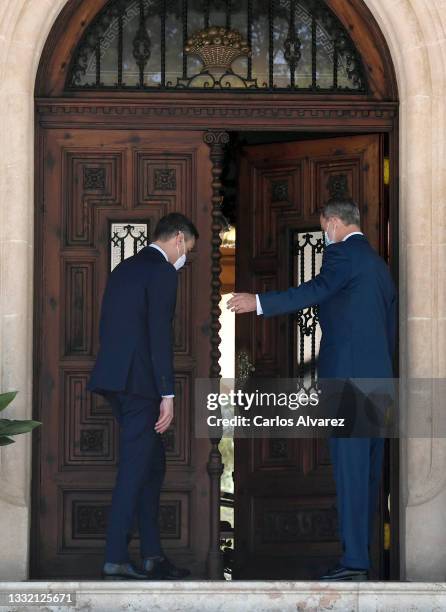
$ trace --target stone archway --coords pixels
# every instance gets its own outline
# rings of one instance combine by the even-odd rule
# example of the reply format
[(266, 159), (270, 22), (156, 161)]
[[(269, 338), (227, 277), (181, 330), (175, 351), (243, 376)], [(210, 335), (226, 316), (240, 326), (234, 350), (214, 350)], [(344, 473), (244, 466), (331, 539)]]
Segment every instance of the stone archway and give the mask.
[[(444, 104), (446, 97), (446, 17), (441, 10), (442, 0), (432, 0), (428, 8), (422, 0), (404, 0), (390, 5), (384, 0), (366, 0), (387, 39), (396, 70), (401, 101), (400, 126), (400, 281), (401, 291), (400, 316), (401, 376), (443, 377), (446, 369), (445, 346), (445, 283), (443, 227), (445, 214), (441, 199), (446, 193), (446, 149)], [(1, 167), (0, 178), (0, 243), (1, 389), (16, 389), (20, 392), (13, 409), (17, 418), (30, 418), (32, 409), (32, 370), (34, 201), (34, 82), (43, 46), (56, 18), (66, 1), (42, 2), (48, 10), (36, 12), (26, 0), (4, 3), (0, 24), (2, 89), (0, 95), (3, 118), (0, 134)], [(402, 444), (401, 506), (402, 578), (429, 580), (444, 579), (446, 532), (443, 519), (446, 494), (445, 477), (446, 443), (441, 439), (421, 439)], [(30, 513), (31, 437), (22, 437), (13, 448), (2, 449), (0, 457), (0, 510), (2, 517), (1, 540), (10, 553), (0, 564), (2, 579), (26, 579), (28, 575)], [(415, 404), (408, 397), (407, 410), (415, 410)]]

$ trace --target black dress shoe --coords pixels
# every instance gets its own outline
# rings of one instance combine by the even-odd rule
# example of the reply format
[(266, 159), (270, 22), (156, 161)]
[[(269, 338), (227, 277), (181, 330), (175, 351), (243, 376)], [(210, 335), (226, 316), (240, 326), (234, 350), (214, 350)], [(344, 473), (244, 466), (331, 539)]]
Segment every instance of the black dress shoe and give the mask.
[(326, 574), (319, 578), (319, 580), (324, 581), (368, 581), (368, 569), (357, 569), (340, 566), (327, 572)]
[(133, 567), (131, 563), (116, 564), (114, 563), (106, 562), (103, 567), (102, 572), (102, 576), (104, 580), (128, 580), (132, 579), (141, 580), (147, 580), (147, 574)]
[(190, 569), (176, 567), (167, 557), (158, 557), (151, 559), (143, 559), (142, 566), (146, 574), (147, 579), (162, 580), (166, 579), (175, 580), (183, 579), (190, 575)]

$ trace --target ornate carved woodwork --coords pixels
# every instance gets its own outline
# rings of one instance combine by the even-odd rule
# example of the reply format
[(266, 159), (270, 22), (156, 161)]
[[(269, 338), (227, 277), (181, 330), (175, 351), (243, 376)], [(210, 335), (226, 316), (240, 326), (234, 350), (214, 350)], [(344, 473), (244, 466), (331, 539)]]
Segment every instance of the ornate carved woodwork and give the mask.
[[(108, 516), (110, 509), (111, 490), (105, 491), (93, 498), (91, 492), (84, 490), (69, 489), (63, 491), (63, 509), (71, 519), (70, 524), (66, 530), (63, 546), (72, 551), (85, 549), (91, 552), (100, 545), (105, 536)], [(188, 512), (188, 504), (187, 497), (180, 493), (178, 498), (173, 497), (171, 492), (166, 492), (160, 506), (160, 531), (163, 539), (172, 547), (179, 548), (184, 542), (184, 525), (186, 516)], [(136, 542), (139, 538), (136, 527), (131, 535)]]
[(220, 368), (219, 364), (220, 352), (218, 347), (220, 342), (219, 338), (220, 324), (219, 322), (220, 312), (219, 304), (220, 300), (220, 279), (221, 269), (220, 260), (221, 256), (220, 249), (221, 240), (220, 235), (223, 225), (220, 208), (222, 201), (221, 190), (222, 186), (221, 181), (221, 176), (224, 157), (224, 147), (229, 143), (229, 134), (226, 132), (216, 132), (210, 131), (205, 133), (204, 137), (204, 141), (210, 148), (210, 156), (212, 163), (212, 209), (211, 213), (212, 217), (212, 246), (211, 250), (212, 266), (211, 305), (211, 365), (210, 378), (220, 377)]
[(155, 190), (170, 191), (176, 191), (176, 168), (166, 169), (160, 168), (154, 170), (154, 186)]
[(262, 543), (267, 544), (271, 542), (276, 543), (302, 543), (306, 541), (316, 542), (317, 541), (323, 542), (329, 539), (333, 539), (337, 537), (337, 514), (335, 504), (328, 508), (301, 508), (285, 511), (278, 509), (274, 510), (268, 509), (263, 510), (261, 535)]
[(103, 191), (105, 188), (105, 181), (106, 175), (104, 167), (94, 167), (84, 166), (83, 171), (83, 187), (84, 191)]
[(211, 365), (211, 345), (207, 330), (210, 308), (206, 300), (195, 300), (194, 295), (209, 295), (211, 284), (211, 222), (200, 210), (211, 202), (211, 162), (202, 132), (145, 132), (139, 129), (137, 140), (133, 131), (105, 130), (89, 131), (75, 130), (46, 130), (39, 154), (45, 179), (42, 197), (45, 203), (41, 239), (41, 331), (38, 349), (40, 369), (37, 413), (46, 426), (42, 431), (38, 450), (41, 479), (37, 483), (40, 502), (35, 541), (35, 575), (95, 577), (99, 571), (109, 504), (119, 455), (117, 425), (110, 407), (102, 397), (86, 392), (86, 384), (98, 347), (98, 328), (101, 299), (110, 270), (125, 257), (131, 256), (150, 241), (156, 221), (168, 211), (180, 210), (197, 224), (203, 248), (192, 251), (184, 269), (180, 272), (174, 330), (176, 382), (175, 417), (170, 429), (164, 434), (168, 466), (161, 504), (160, 522), (166, 550), (173, 547), (179, 562), (192, 566), (195, 576), (205, 576), (210, 535), (198, 517), (209, 515), (208, 479), (209, 441), (193, 438), (193, 381), (196, 376), (208, 376)]
[(272, 181), (271, 186), (271, 202), (287, 202), (289, 199), (288, 182), (283, 180), (279, 180), (275, 181)]
[(285, 95), (278, 100), (260, 94), (250, 101), (233, 97), (229, 93), (224, 100), (211, 93), (200, 100), (190, 99), (183, 95), (168, 96), (161, 93), (149, 101), (129, 103), (119, 102), (109, 98), (105, 101), (99, 100), (94, 104), (91, 100), (87, 101), (79, 97), (69, 103), (59, 100), (42, 99), (36, 104), (41, 127), (80, 127), (88, 125), (107, 126), (111, 128), (139, 128), (172, 129), (187, 125), (200, 129), (206, 128), (219, 130), (223, 121), (226, 129), (245, 130), (248, 122), (250, 129), (264, 130), (266, 123), (276, 129), (293, 131), (297, 129), (318, 130), (330, 130), (335, 125), (346, 132), (358, 131), (358, 127), (365, 126), (372, 131), (387, 131), (391, 129), (398, 115), (398, 106), (393, 102), (377, 103), (371, 100), (361, 101), (333, 101), (329, 99), (302, 102)]
[[(91, 470), (93, 466), (104, 466), (113, 469), (117, 461), (117, 434), (110, 408), (99, 398), (86, 393), (86, 386), (88, 378), (88, 370), (85, 366), (81, 369), (63, 368), (61, 384), (61, 404), (64, 408), (60, 415), (60, 432), (63, 448), (63, 456), (58, 459), (63, 470), (73, 469), (80, 472)], [(69, 355), (68, 362), (80, 361), (76, 355)]]
[(346, 174), (331, 174), (328, 179), (327, 186), (328, 191), (331, 198), (336, 199), (349, 197), (351, 195), (349, 193), (348, 178)]
[[(220, 369), (219, 360), (221, 355), (219, 348), (220, 338), (219, 333), (221, 326), (219, 321), (220, 315), (221, 283), (220, 278), (221, 272), (220, 253), (221, 240), (220, 236), (223, 226), (220, 207), (222, 202), (221, 189), (221, 175), (223, 167), (224, 153), (224, 147), (229, 143), (229, 134), (223, 131), (217, 132), (208, 131), (204, 135), (204, 141), (210, 148), (210, 157), (212, 164), (212, 207), (211, 214), (212, 218), (211, 265), (211, 321), (210, 326), (211, 358), (209, 377), (214, 379), (220, 377)], [(207, 468), (210, 480), (211, 509), (219, 508), (220, 498), (220, 481), (223, 470), (222, 458), (218, 445), (221, 438), (212, 438)], [(208, 558), (208, 569), (210, 577), (215, 579), (223, 577), (223, 563), (220, 548), (220, 521), (219, 514), (211, 510), (210, 524), (211, 524), (211, 543)]]

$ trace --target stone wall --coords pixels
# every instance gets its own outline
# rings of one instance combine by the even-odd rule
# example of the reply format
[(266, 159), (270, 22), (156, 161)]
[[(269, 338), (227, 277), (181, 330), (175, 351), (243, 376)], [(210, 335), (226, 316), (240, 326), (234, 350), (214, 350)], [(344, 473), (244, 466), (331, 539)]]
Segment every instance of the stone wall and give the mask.
[[(414, 378), (438, 378), (446, 376), (446, 249), (446, 0), (367, 0), (367, 4), (373, 13), (388, 43), (396, 70), (400, 100), (400, 230), (399, 234), (400, 272), (400, 327), (401, 375)], [(401, 441), (401, 530), (402, 576), (412, 580), (446, 580), (446, 523), (444, 511), (446, 500), (446, 440), (439, 438), (423, 438)], [(428, 393), (423, 399), (408, 396), (401, 407), (408, 411), (423, 410), (435, 423), (436, 410)]]
[[(388, 42), (396, 69), (401, 103), (400, 126), (400, 327), (401, 375), (426, 378), (446, 376), (446, 220), (445, 212), (446, 176), (446, 0), (366, 0)], [(30, 418), (32, 401), (32, 377), (34, 161), (33, 89), (40, 56), (47, 36), (65, 0), (3, 0), (0, 6), (0, 106), (2, 110), (0, 129), (0, 390), (19, 390), (19, 394), (8, 414), (21, 418)], [(446, 440), (432, 438), (407, 441), (401, 445), (401, 515), (402, 575), (411, 580), (446, 580)], [(28, 573), (29, 547), (31, 459), (30, 436), (21, 436), (15, 444), (0, 451), (0, 541), (8, 554), (0, 554), (0, 579), (26, 580)], [(430, 398), (426, 397), (421, 409), (435, 418)], [(415, 400), (409, 397), (404, 409), (409, 411), (418, 409)]]

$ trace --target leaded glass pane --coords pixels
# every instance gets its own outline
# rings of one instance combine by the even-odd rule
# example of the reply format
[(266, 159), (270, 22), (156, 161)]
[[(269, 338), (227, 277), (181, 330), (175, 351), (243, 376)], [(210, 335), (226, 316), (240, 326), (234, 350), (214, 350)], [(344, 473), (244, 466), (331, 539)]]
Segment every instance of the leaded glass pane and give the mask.
[(280, 92), (299, 91), (366, 92), (366, 85), (361, 60), (348, 34), (323, 0), (110, 0), (85, 33), (74, 55), (67, 83), (67, 89), (129, 89), (133, 88), (153, 90), (198, 89), (232, 89), (237, 90), (268, 89)]
[(149, 227), (147, 223), (123, 222), (114, 222), (110, 224), (110, 269), (112, 270), (123, 260), (135, 254), (142, 248), (148, 244)]
[[(307, 388), (315, 384), (316, 378), (316, 362), (321, 336), (321, 332), (318, 317), (318, 310), (317, 305), (299, 310), (294, 316), (296, 335), (296, 364), (297, 376)], [(323, 232), (319, 230), (296, 232), (294, 238), (294, 268), (293, 273), (295, 286), (312, 279), (319, 273), (322, 263), (324, 244)]]

